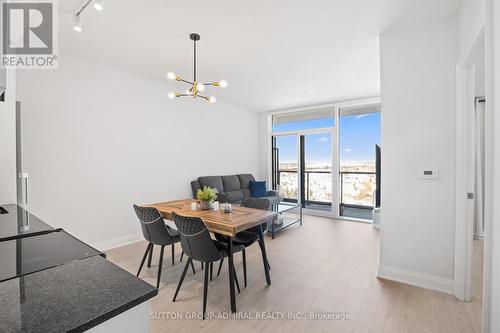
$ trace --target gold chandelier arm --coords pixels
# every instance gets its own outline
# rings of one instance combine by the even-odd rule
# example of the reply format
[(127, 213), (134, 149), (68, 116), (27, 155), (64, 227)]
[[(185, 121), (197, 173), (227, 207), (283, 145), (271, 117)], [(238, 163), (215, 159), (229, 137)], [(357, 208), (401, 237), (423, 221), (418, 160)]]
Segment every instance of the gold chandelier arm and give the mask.
[(188, 84), (193, 85), (193, 82), (188, 81), (178, 76), (176, 78), (177, 81), (183, 82)]
[(198, 94), (196, 96), (207, 100), (208, 101), (209, 101), (209, 97)]
[(205, 86), (218, 86), (220, 85), (219, 82), (212, 82), (208, 83), (204, 83)]

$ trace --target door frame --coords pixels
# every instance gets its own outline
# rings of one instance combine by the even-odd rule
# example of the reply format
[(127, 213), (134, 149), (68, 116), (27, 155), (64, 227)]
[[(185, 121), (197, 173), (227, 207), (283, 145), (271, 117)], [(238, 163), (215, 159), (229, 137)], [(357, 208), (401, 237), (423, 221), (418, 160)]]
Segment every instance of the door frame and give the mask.
[[(456, 66), (457, 97), (456, 123), (457, 127), (456, 136), (456, 198), (455, 227), (455, 260), (454, 283), (454, 293), (457, 299), (468, 302), (472, 300), (472, 268), (473, 246), (474, 201), (467, 198), (467, 192), (474, 193), (475, 177), (473, 156), (475, 151), (472, 124), (474, 109), (474, 64), (481, 52), (485, 47), (485, 21), (483, 20), (476, 29), (473, 41), (464, 57), (459, 59)], [(486, 102), (485, 115), (485, 186), (485, 235), (491, 224), (492, 192), (491, 186), (493, 179), (493, 156), (489, 148), (493, 143), (493, 116), (491, 110)], [(487, 281), (483, 280), (483, 290), (487, 290)], [(485, 237), (485, 256), (487, 247), (488, 237)], [(485, 318), (483, 305), (483, 323)], [(485, 86), (489, 85), (488, 79)], [(487, 263), (485, 259), (485, 270)], [(485, 72), (489, 72), (487, 67)]]

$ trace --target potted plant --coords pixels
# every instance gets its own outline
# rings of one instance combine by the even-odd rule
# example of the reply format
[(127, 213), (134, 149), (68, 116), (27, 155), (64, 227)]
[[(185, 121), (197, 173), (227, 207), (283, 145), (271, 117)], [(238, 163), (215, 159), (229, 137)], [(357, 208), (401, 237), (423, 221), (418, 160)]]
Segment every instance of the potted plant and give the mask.
[(203, 189), (198, 189), (197, 194), (197, 199), (200, 200), (200, 208), (203, 210), (209, 210), (212, 208), (212, 204), (215, 199), (216, 199), (217, 193), (214, 189), (205, 186)]

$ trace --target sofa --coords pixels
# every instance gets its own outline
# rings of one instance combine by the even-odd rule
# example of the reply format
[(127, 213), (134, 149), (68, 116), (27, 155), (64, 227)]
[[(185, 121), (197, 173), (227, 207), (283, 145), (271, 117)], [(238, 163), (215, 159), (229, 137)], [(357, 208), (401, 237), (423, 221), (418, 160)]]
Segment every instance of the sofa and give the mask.
[[(217, 200), (222, 203), (233, 203), (238, 204), (245, 198), (251, 198), (250, 181), (255, 181), (253, 174), (238, 174), (236, 175), (214, 176), (207, 176), (199, 177), (198, 179), (191, 182), (191, 186), (194, 198), (196, 198), (197, 190), (205, 187), (209, 187), (217, 190), (218, 194)], [(282, 200), (277, 191), (267, 191), (267, 195), (265, 198), (269, 199), (271, 205), (279, 202)]]

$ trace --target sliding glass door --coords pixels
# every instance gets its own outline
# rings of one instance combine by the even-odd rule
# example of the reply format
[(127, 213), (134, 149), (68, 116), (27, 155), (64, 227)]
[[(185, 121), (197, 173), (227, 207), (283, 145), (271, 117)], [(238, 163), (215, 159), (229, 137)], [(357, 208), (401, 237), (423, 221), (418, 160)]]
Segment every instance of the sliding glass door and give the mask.
[(303, 161), (302, 166), (303, 193), (302, 200), (302, 204), (304, 208), (326, 211), (331, 211), (333, 198), (332, 193), (332, 133), (324, 133), (301, 135), (301, 156)]
[(273, 163), (272, 174), (273, 190), (279, 190), (285, 201), (294, 202), (298, 202), (299, 196), (299, 186), (298, 143), (298, 139), (297, 135), (283, 135), (272, 137), (273, 145), (272, 149), (273, 153), (272, 157)]

